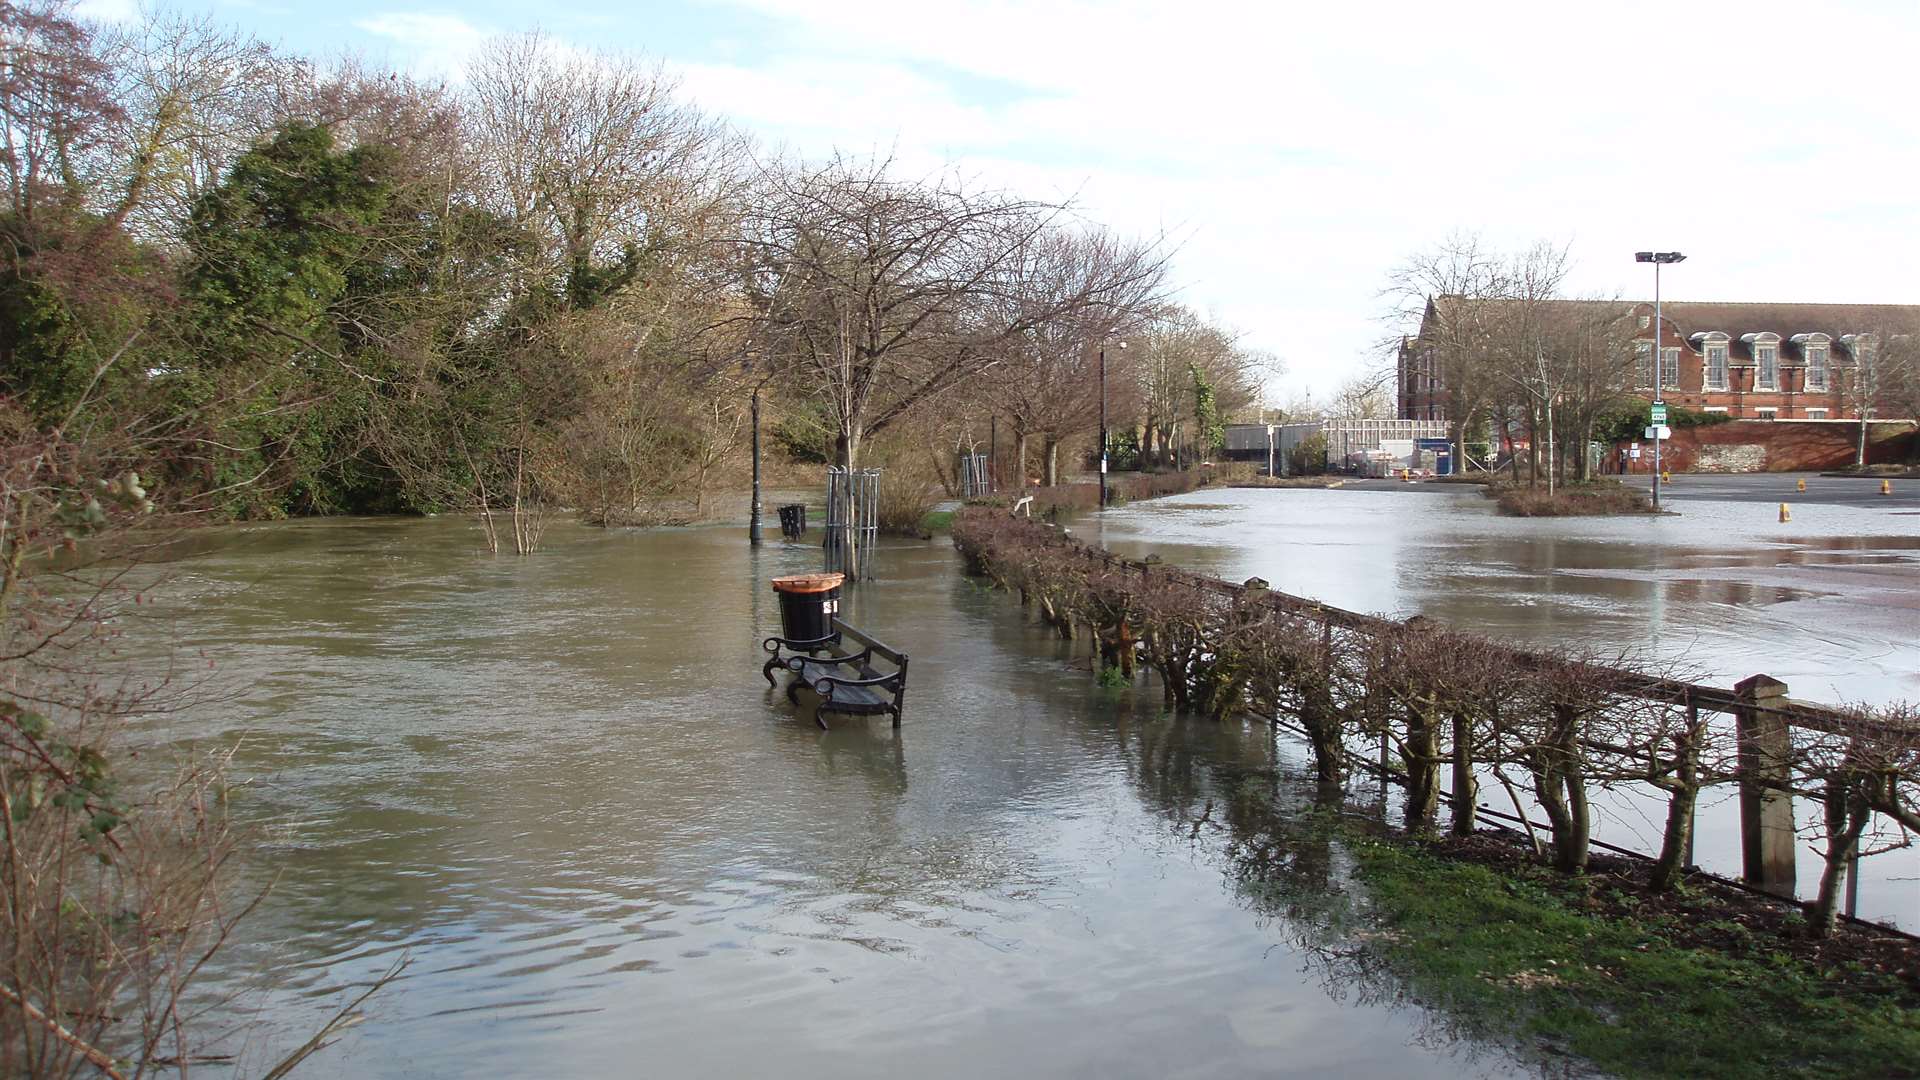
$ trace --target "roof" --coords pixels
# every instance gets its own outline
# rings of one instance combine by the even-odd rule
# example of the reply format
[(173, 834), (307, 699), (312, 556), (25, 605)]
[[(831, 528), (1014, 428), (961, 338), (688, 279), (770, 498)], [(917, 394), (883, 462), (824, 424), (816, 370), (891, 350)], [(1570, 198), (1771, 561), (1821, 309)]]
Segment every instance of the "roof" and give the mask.
[[(1661, 304), (1661, 315), (1672, 333), (1698, 352), (1701, 344), (1692, 340), (1695, 335), (1719, 331), (1728, 335), (1733, 357), (1751, 356), (1743, 337), (1766, 333), (1779, 335), (1783, 357), (1799, 354), (1796, 335), (1825, 334), (1837, 344), (1844, 335), (1871, 333), (1884, 337), (1894, 334), (1920, 334), (1920, 305), (1669, 301)], [(1587, 309), (1602, 317), (1608, 312), (1652, 314), (1653, 302), (1646, 300), (1555, 300), (1538, 302), (1548, 312), (1576, 312)], [(1458, 317), (1462, 307), (1504, 308), (1521, 306), (1522, 300), (1472, 300), (1450, 295), (1435, 298), (1429, 306), (1429, 318), (1441, 308), (1448, 317)]]

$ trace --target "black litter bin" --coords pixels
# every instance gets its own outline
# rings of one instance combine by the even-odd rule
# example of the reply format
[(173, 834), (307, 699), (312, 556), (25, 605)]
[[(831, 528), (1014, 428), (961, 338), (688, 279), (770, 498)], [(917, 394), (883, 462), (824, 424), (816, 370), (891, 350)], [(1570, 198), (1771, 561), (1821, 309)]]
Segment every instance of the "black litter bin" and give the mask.
[(806, 531), (806, 506), (802, 504), (786, 504), (778, 508), (781, 529), (784, 536), (790, 539), (797, 539), (803, 536)]
[(781, 606), (782, 636), (791, 641), (818, 641), (832, 633), (831, 620), (839, 610), (839, 591), (845, 576), (837, 571), (788, 576), (772, 579), (772, 586), (779, 596)]

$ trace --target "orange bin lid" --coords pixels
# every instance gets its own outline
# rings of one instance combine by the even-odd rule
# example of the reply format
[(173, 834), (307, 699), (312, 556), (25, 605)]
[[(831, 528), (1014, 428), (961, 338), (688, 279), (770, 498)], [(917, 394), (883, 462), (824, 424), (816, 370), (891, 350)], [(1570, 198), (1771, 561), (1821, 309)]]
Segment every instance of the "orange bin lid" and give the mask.
[(813, 594), (826, 592), (838, 588), (844, 583), (845, 574), (837, 572), (822, 572), (773, 578), (771, 583), (775, 591), (794, 594)]

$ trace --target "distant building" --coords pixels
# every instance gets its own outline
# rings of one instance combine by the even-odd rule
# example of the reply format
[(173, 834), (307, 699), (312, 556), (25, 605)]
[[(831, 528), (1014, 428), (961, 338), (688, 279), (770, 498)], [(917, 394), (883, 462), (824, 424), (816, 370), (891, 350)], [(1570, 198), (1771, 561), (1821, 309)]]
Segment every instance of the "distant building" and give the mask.
[[(1668, 302), (1661, 305), (1662, 327), (1653, 328), (1654, 306), (1651, 302), (1551, 301), (1546, 307), (1589, 317), (1634, 345), (1633, 391), (1654, 399), (1657, 373), (1663, 399), (1678, 406), (1745, 419), (1858, 419), (1861, 402), (1861, 371), (1871, 369), (1877, 348), (1889, 337), (1920, 333), (1920, 305), (1883, 305)], [(1439, 353), (1439, 326), (1469, 315), (1471, 305), (1515, 306), (1515, 301), (1472, 301), (1454, 295), (1429, 300), (1420, 332), (1402, 341), (1398, 361), (1398, 415), (1406, 419), (1444, 420), (1450, 395)], [(1608, 308), (1618, 308), (1618, 320), (1604, 318)], [(1658, 372), (1653, 357), (1658, 336)]]

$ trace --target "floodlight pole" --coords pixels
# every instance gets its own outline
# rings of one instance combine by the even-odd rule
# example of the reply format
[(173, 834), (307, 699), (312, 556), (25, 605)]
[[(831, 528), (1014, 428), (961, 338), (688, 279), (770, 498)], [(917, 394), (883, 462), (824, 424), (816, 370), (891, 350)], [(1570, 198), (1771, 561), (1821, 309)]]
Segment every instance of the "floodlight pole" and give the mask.
[[(1108, 413), (1106, 351), (1104, 343), (1099, 350), (1099, 360), (1098, 364), (1100, 396), (1099, 435), (1099, 506), (1103, 509), (1109, 505), (1108, 480)], [(1117, 349), (1126, 350), (1127, 343), (1123, 341), (1117, 343)]]
[[(1636, 262), (1651, 262), (1655, 268), (1655, 304), (1652, 350), (1651, 354), (1654, 386), (1654, 406), (1663, 406), (1663, 368), (1661, 354), (1663, 321), (1661, 308), (1660, 269), (1663, 264), (1683, 262), (1686, 255), (1678, 252), (1636, 252)], [(1652, 491), (1653, 509), (1658, 512), (1660, 504), (1662, 457), (1662, 441), (1658, 424), (1653, 424), (1654, 460)]]

